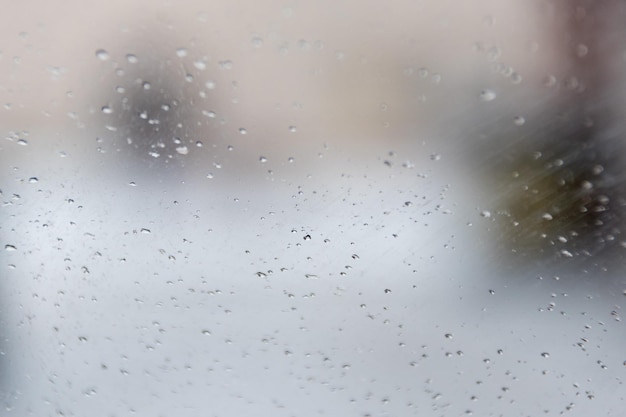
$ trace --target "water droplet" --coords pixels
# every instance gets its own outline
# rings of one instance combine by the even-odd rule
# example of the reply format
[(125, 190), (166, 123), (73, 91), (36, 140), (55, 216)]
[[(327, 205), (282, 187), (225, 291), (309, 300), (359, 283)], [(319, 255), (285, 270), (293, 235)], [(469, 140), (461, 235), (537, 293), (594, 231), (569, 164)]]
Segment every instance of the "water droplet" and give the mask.
[(229, 70), (233, 68), (233, 64), (232, 61), (228, 60), (224, 60), (226, 61), (221, 61), (219, 62), (219, 66), (220, 68), (225, 70)]
[(501, 49), (500, 48), (496, 46), (491, 46), (486, 52), (487, 59), (489, 62), (493, 62), (495, 63), (501, 57), (502, 53)]
[(388, 294), (392, 292), (392, 290), (390, 289), (385, 289), (384, 292), (386, 294)]
[(257, 48), (260, 48), (263, 44), (263, 40), (260, 36), (256, 35), (252, 37), (251, 41), (253, 46)]
[(102, 49), (98, 49), (95, 54), (96, 54), (96, 57), (101, 60), (104, 61), (108, 60), (110, 57), (109, 53), (106, 50)]
[(6, 251), (16, 251), (16, 246), (10, 244), (6, 244), (4, 247)]
[(24, 139), (19, 139), (17, 142), (18, 144), (22, 146), (26, 146), (28, 145), (28, 141)]
[(304, 236), (303, 239), (303, 240), (308, 241), (306, 240), (311, 240), (311, 236), (308, 234)]
[(260, 162), (262, 163), (266, 163), (268, 161), (266, 157), (262, 156), (259, 159)]
[(547, 87), (552, 87), (556, 85), (557, 83), (557, 78), (553, 75), (548, 75), (544, 80), (544, 85)]
[(446, 333), (444, 336), (446, 337), (444, 338), (451, 339), (453, 338), (453, 335), (450, 333)]
[(114, 112), (113, 111), (112, 108), (107, 105), (101, 108), (102, 113), (106, 114), (110, 114)]
[(510, 76), (511, 82), (514, 84), (519, 84), (523, 81), (523, 77), (518, 73), (516, 72), (512, 72)]
[(199, 60), (195, 60), (193, 64), (195, 68), (202, 71), (206, 69), (207, 65), (206, 66), (206, 62)]
[(487, 210), (485, 210), (481, 212), (481, 216), (485, 218), (491, 218), (491, 212)]
[(589, 50), (588, 46), (587, 46), (584, 44), (579, 44), (578, 46), (577, 44), (576, 52), (577, 56), (581, 58), (586, 56), (588, 54)]
[(146, 81), (142, 84), (144, 90), (149, 90), (151, 87), (151, 83)]
[(418, 75), (423, 78), (424, 78), (428, 77), (429, 73), (428, 69), (423, 67), (418, 69)]
[(514, 119), (514, 123), (516, 126), (520, 126), (524, 125), (526, 121), (524, 117), (522, 116), (516, 116)]
[(150, 234), (151, 232), (151, 230), (146, 228), (141, 228), (140, 231), (141, 233), (146, 234)]
[(248, 130), (244, 128), (239, 128), (239, 133), (243, 135), (245, 135), (249, 132), (246, 131)]
[(291, 133), (295, 133), (297, 131), (297, 127), (292, 125), (293, 126), (289, 126), (289, 130)]
[(139, 60), (137, 56), (133, 54), (127, 54), (126, 57), (127, 61), (132, 64), (135, 64), (139, 62)]
[(30, 177), (28, 181), (30, 183), (37, 183), (39, 181), (37, 177)]
[(594, 175), (600, 175), (604, 171), (604, 167), (601, 165), (596, 165), (591, 169), (591, 173)]
[(484, 102), (488, 102), (492, 101), (496, 98), (496, 94), (494, 90), (488, 89), (484, 89), (486, 90), (482, 90), (479, 96), (480, 100)]
[(564, 82), (564, 86), (569, 90), (577, 90), (580, 86), (581, 88), (581, 83), (579, 79), (574, 76), (572, 76), (567, 78)]
[(202, 334), (205, 335), (210, 336), (211, 334), (211, 332), (210, 331), (205, 329), (206, 330), (202, 330)]
[(186, 48), (178, 48), (176, 51), (176, 55), (180, 58), (187, 56), (188, 52)]
[(547, 352), (543, 352), (542, 354), (541, 352), (541, 356), (544, 358), (547, 358), (551, 355)]
[(213, 81), (210, 80), (205, 83), (205, 87), (210, 90), (214, 90), (216, 87), (216, 83)]
[(500, 73), (506, 77), (510, 77), (515, 73), (513, 68), (509, 66), (503, 65), (502, 65), (500, 69)]
[(187, 146), (180, 146), (176, 148), (177, 153), (183, 155), (187, 155), (189, 151)]

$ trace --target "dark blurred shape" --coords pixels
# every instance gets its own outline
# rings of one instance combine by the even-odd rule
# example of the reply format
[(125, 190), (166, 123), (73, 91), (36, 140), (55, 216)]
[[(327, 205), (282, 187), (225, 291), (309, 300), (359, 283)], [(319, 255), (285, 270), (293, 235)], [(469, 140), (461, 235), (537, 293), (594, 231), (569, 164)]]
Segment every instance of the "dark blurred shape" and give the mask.
[(201, 133), (216, 115), (209, 108), (214, 99), (211, 93), (211, 81), (207, 79), (207, 57), (190, 57), (183, 42), (178, 43), (167, 29), (153, 25), (131, 34), (120, 33), (119, 38), (96, 52), (96, 58), (102, 59), (102, 82), (94, 95), (94, 103), (101, 111), (103, 149), (121, 154), (117, 156), (127, 160), (134, 168), (162, 170), (171, 167), (184, 167), (195, 148), (202, 147)]
[(618, 149), (622, 146), (618, 141), (603, 137), (595, 128), (563, 125), (560, 121), (554, 129), (546, 123), (544, 134), (560, 139), (539, 145), (534, 150), (530, 147), (509, 152), (507, 160), (502, 162), (499, 195), (503, 201), (506, 220), (503, 225), (505, 237), (511, 250), (521, 256), (533, 258), (571, 258), (583, 256), (600, 256), (605, 258), (621, 257), (626, 249), (626, 238), (623, 234), (623, 223), (626, 207), (623, 177), (622, 159)]
[(624, 11), (619, 2), (589, 2), (585, 4), (562, 2), (555, 4), (556, 21), (564, 23), (558, 27), (554, 42), (563, 42), (562, 47), (567, 49), (568, 62), (560, 62), (563, 75), (546, 82), (557, 93), (546, 103), (539, 103), (532, 117), (534, 127), (515, 128), (508, 119), (506, 128), (491, 127), (489, 146), (496, 148), (488, 158), (501, 216), (499, 227), (501, 239), (509, 254), (508, 261), (543, 264), (552, 262), (582, 262), (602, 267), (622, 264), (626, 248), (626, 237), (623, 230), (626, 213), (626, 192), (624, 179), (625, 123), (619, 116), (625, 80), (614, 76), (615, 57), (621, 54), (621, 46), (617, 41), (625, 33), (623, 25), (614, 15)]

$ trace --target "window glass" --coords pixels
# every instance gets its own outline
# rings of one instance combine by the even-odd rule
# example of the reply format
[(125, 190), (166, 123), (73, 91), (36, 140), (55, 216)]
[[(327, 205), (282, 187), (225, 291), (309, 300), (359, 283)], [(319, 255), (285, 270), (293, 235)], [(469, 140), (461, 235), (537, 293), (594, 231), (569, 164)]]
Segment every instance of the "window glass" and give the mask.
[(0, 387), (3, 416), (286, 416), (621, 415), (624, 401), (625, 329), (620, 317), (626, 297), (624, 216), (626, 212), (624, 141), (626, 9), (621, 1), (439, 2), (166, 1), (50, 2), (33, 0), (11, 4), (0, 25), (0, 129)]

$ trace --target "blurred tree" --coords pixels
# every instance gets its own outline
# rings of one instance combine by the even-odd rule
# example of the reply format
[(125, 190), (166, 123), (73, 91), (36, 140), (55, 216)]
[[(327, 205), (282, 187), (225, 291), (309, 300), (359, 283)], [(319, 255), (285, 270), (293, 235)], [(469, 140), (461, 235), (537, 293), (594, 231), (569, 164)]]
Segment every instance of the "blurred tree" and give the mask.
[[(626, 198), (624, 186), (624, 123), (618, 112), (623, 99), (624, 78), (616, 75), (615, 65), (623, 65), (620, 40), (624, 38), (624, 7), (619, 1), (599, 2), (588, 1), (583, 3), (557, 2), (554, 6), (555, 33), (552, 41), (566, 52), (558, 64), (560, 75), (548, 75), (544, 87), (554, 90), (554, 96), (529, 117), (534, 127), (490, 126), (488, 134), (491, 158), (489, 166), (494, 168), (495, 185), (502, 216), (501, 237), (516, 260), (544, 262), (548, 259), (588, 258), (594, 263), (605, 264), (621, 260), (626, 250), (626, 237), (623, 233)], [(510, 138), (504, 146), (494, 141), (505, 137)]]

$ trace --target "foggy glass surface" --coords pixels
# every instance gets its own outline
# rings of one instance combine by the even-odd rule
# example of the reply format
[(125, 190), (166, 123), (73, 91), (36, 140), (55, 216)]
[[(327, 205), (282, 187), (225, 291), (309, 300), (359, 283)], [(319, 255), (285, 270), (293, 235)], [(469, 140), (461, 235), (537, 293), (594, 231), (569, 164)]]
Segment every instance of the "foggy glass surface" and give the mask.
[(624, 215), (625, 211), (626, 5), (621, 1), (439, 2), (162, 1), (113, 1), (91, 4), (71, 0), (59, 4), (41, 1), (13, 2), (0, 20), (0, 199), (0, 416), (452, 416), (623, 415), (626, 331), (620, 315), (626, 299)]

